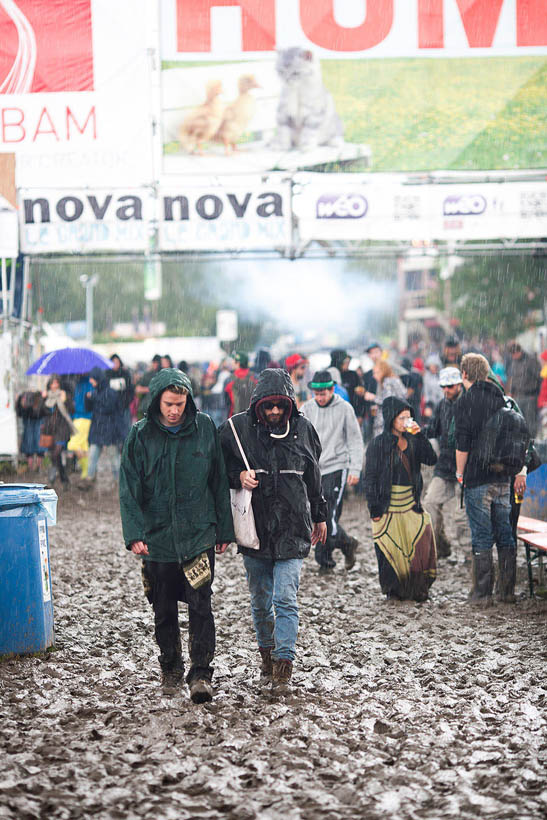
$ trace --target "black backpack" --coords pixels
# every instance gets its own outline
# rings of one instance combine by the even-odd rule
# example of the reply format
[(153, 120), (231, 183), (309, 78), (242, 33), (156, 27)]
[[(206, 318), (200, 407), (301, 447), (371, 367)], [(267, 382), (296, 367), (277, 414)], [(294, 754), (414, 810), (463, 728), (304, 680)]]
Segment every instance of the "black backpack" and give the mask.
[(481, 431), (476, 445), (473, 449), (473, 455), (483, 469), (515, 476), (524, 466), (527, 452), (531, 438), (525, 419), (520, 413), (508, 406), (504, 406), (494, 413), (488, 420)]

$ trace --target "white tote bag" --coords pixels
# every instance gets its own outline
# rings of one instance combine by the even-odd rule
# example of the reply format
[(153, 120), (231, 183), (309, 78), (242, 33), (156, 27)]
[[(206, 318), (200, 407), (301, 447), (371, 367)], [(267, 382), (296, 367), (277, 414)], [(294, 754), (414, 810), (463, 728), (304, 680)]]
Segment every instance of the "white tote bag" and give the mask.
[[(252, 504), (252, 491), (247, 489), (242, 488), (237, 490), (233, 489), (230, 490), (231, 500), (231, 508), (237, 545), (247, 548), (259, 550), (260, 544), (256, 530)], [(228, 420), (238, 446), (247, 471), (251, 470), (231, 417)]]

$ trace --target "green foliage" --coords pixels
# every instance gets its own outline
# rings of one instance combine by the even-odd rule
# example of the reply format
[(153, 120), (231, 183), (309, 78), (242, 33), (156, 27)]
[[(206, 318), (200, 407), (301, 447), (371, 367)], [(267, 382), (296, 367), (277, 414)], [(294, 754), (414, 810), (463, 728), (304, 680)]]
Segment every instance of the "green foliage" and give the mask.
[(534, 325), (544, 306), (545, 291), (545, 258), (500, 256), (495, 258), (473, 258), (457, 269), (451, 281), (451, 292), (454, 317), (459, 319), (463, 330), (470, 336), (493, 337), (502, 342), (511, 339), (529, 326)]
[[(43, 262), (32, 265), (31, 274), (34, 286), (34, 310), (43, 307), (43, 319), (51, 323), (85, 320), (85, 291), (78, 278), (83, 273), (99, 273), (99, 280), (94, 289), (94, 322), (95, 338), (105, 340), (116, 323), (131, 322), (135, 311), (142, 319), (145, 306), (149, 308), (152, 319), (165, 322), (167, 335), (180, 336), (210, 336), (216, 333), (216, 310), (226, 306), (228, 283), (223, 283), (219, 263), (188, 259), (184, 261), (165, 261), (162, 266), (162, 298), (156, 302), (147, 302), (144, 298), (144, 262), (132, 261), (89, 263), (89, 257), (79, 265), (73, 263)], [(259, 335), (259, 323), (240, 321), (241, 344), (251, 349)]]
[(321, 64), (325, 84), (333, 94), (337, 110), (343, 122), (346, 141), (370, 144), (372, 151), (372, 171), (410, 171), (444, 169), (491, 169), (544, 167), (546, 159), (547, 63), (544, 57), (440, 59), (325, 60)]

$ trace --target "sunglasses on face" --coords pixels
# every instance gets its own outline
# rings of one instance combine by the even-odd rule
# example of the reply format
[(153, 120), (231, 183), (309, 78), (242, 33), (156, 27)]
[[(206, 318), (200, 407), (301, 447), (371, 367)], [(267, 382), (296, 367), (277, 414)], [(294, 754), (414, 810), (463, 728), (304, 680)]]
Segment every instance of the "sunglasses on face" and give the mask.
[(285, 410), (285, 403), (283, 402), (264, 402), (261, 406), (265, 409), (263, 410), (269, 411), (273, 409), (276, 407), (281, 410)]

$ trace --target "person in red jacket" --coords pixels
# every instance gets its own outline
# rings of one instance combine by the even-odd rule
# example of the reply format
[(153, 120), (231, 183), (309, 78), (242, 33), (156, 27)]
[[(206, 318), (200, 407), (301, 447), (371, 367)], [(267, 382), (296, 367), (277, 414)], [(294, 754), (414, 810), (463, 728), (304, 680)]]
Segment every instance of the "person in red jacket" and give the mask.
[(249, 358), (247, 353), (241, 352), (236, 352), (234, 359), (236, 366), (233, 374), (234, 378), (226, 385), (225, 390), (229, 403), (229, 418), (233, 415), (247, 410), (249, 406), (252, 393), (257, 382), (256, 379), (249, 369)]

